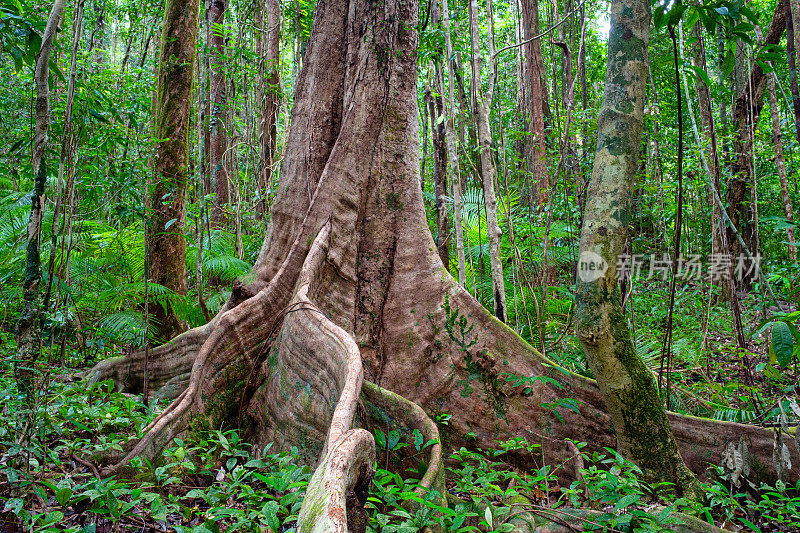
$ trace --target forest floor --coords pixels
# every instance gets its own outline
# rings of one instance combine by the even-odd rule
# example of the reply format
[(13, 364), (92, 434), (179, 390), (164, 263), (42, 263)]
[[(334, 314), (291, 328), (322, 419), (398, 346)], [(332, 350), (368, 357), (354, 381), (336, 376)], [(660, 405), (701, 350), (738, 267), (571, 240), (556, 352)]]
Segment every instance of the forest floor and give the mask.
[[(138, 461), (125, 477), (99, 478), (98, 471), (108, 453), (121, 450), (128, 440), (135, 437), (166, 404), (155, 402), (146, 407), (138, 396), (114, 392), (109, 382), (88, 385), (79, 379), (82, 369), (43, 364), (37, 405), (31, 409), (18, 394), (10, 365), (13, 337), (0, 332), (2, 359), (0, 370), (0, 476), (0, 532), (66, 532), (169, 531), (202, 533), (228, 531), (293, 531), (311, 470), (297, 462), (295, 453), (253, 449), (233, 430), (222, 428), (174, 441), (156, 465)], [(497, 450), (455, 450), (448, 460), (449, 511), (440, 507), (434, 497), (420, 499), (413, 490), (419, 476), (414, 468), (400, 474), (378, 469), (367, 504), (368, 532), (410, 533), (434, 525), (449, 531), (508, 531), (513, 520), (515, 498), (524, 497), (530, 516), (557, 517), (567, 509), (578, 507), (595, 511), (583, 528), (611, 531), (658, 531), (671, 525), (670, 511), (680, 510), (734, 531), (800, 532), (800, 485), (755, 486), (744, 477), (736, 485), (723, 466), (711, 467), (705, 486), (707, 500), (702, 504), (674, 497), (665, 487), (651, 486), (640, 479), (638, 469), (610, 449), (603, 453), (585, 453), (584, 478), (564, 487), (547, 467), (534, 472), (515, 472), (502, 458), (510, 450), (537, 453), (537, 446), (518, 439), (499, 444)], [(793, 426), (792, 402), (797, 396), (797, 362), (783, 366), (771, 360), (769, 329), (756, 333), (779, 310), (762, 310), (755, 295), (742, 299), (742, 311), (748, 350), (738, 350), (727, 303), (706, 306), (706, 299), (690, 289), (678, 293), (675, 316), (671, 406), (674, 410), (728, 420), (780, 427), (781, 419)], [(634, 335), (638, 352), (652, 368), (658, 371), (661, 341), (666, 324), (663, 284), (643, 285), (632, 298)], [(567, 335), (551, 355), (565, 366), (590, 375), (573, 336)], [(399, 435), (375, 433), (380, 458), (421, 449), (427, 443), (402, 441)], [(66, 361), (90, 362), (76, 351)], [(447, 425), (447, 415), (436, 419), (442, 428)]]

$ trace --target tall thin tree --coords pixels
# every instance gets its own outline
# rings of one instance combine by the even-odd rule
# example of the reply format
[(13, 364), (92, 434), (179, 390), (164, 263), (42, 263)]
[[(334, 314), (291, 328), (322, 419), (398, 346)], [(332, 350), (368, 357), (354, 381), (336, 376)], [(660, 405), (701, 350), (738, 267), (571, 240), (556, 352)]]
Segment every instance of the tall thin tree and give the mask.
[(618, 275), (627, 236), (628, 214), (632, 208), (632, 193), (640, 157), (648, 72), (646, 58), (650, 29), (650, 0), (612, 0), (607, 67), (603, 100), (598, 117), (598, 138), (592, 178), (588, 189), (581, 236), (575, 318), (578, 337), (597, 380), (616, 432), (619, 450), (638, 465), (649, 477), (674, 483), (679, 491), (692, 494), (696, 481), (681, 457), (652, 373), (639, 357), (633, 345), (627, 321), (622, 309)]
[(486, 0), (489, 52), (490, 62), (488, 88), (482, 90), (480, 35), (477, 0), (471, 0), (469, 6), (470, 31), (472, 44), (472, 89), (478, 137), (481, 174), (484, 196), (494, 307), (494, 315), (502, 321), (506, 322), (506, 301), (503, 268), (500, 253), (501, 230), (499, 226), (497, 214), (497, 201), (494, 183), (496, 175), (492, 151), (492, 139), (489, 118), (497, 74), (494, 50), (493, 17), (492, 0)]
[(39, 243), (42, 223), (46, 182), (48, 174), (46, 155), (49, 128), (51, 119), (50, 110), (49, 64), (56, 33), (66, 4), (66, 0), (56, 0), (53, 4), (43, 36), (40, 51), (34, 68), (35, 100), (35, 125), (32, 162), (34, 182), (31, 198), (31, 208), (26, 235), (26, 252), (25, 273), (23, 287), (23, 311), (16, 325), (15, 332), (18, 354), (14, 366), (14, 371), (20, 390), (29, 403), (33, 402), (35, 374), (33, 368), (41, 348), (39, 289), (42, 273)]
[[(148, 202), (150, 226), (148, 247), (151, 280), (179, 295), (187, 295), (187, 282), (185, 229), (188, 162), (189, 117), (198, 31), (199, 0), (166, 0), (161, 35), (161, 45), (156, 78), (153, 112), (153, 134), (155, 146), (153, 158), (154, 181), (149, 189)], [(157, 337), (163, 340), (169, 339), (186, 328), (172, 304), (166, 301), (152, 310), (158, 326)]]

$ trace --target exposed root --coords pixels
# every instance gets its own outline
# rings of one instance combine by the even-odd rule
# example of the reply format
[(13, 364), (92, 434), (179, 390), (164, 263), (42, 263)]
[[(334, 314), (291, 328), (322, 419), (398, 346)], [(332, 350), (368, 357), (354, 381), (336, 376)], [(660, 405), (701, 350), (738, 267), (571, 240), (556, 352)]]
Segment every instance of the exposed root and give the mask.
[[(422, 406), (446, 405), (448, 412), (455, 414), (449, 423), (455, 435), (463, 435), (478, 428), (476, 445), (486, 448), (494, 447), (496, 441), (522, 436), (532, 443), (541, 443), (546, 463), (557, 465), (574, 458), (574, 451), (564, 439), (588, 442), (590, 450), (600, 450), (604, 447), (616, 448), (616, 439), (596, 381), (561, 369), (532, 348), (509, 328), (496, 320), (449, 276), (440, 281), (450, 296), (450, 307), (474, 326), (471, 336), (477, 343), (469, 349), (469, 356), (479, 363), (480, 378), (469, 383), (475, 392), (462, 397), (465, 375), (472, 373), (466, 368), (465, 353), (456, 353), (427, 365), (419, 359), (396, 359), (383, 380), (387, 387), (399, 391)], [(682, 456), (691, 470), (702, 476), (710, 464), (722, 464), (727, 442), (744, 440), (750, 453), (752, 481), (772, 483), (778, 477), (773, 458), (775, 443), (774, 432), (767, 428), (669, 413), (670, 422)], [(501, 372), (523, 377), (544, 376), (558, 382), (558, 387), (549, 381), (530, 382), (531, 392), (523, 394), (521, 388), (512, 388), (501, 375)], [(789, 450), (792, 468), (784, 480), (795, 482), (800, 476), (800, 454), (790, 445)], [(427, 371), (419, 378), (419, 387), (409, 382), (410, 368), (423, 368)], [(574, 399), (579, 412), (556, 406), (564, 398)], [(444, 332), (438, 337), (426, 342), (453, 343)], [(439, 311), (430, 322), (445, 323), (444, 311)], [(409, 327), (407, 323), (398, 320), (398, 327)], [(416, 305), (423, 310), (426, 301)], [(559, 412), (564, 421), (554, 415)], [(495, 389), (486, 389), (490, 383)]]
[[(500, 523), (508, 523), (513, 526), (512, 533), (570, 533), (591, 530), (600, 530), (615, 533), (622, 533), (621, 529), (603, 525), (602, 515), (606, 512), (591, 509), (575, 508), (546, 508), (533, 505), (527, 498), (518, 495), (505, 502), (509, 510), (506, 514), (499, 516), (495, 526), (499, 527)], [(671, 512), (670, 517), (676, 520), (672, 523), (663, 525), (664, 531), (672, 531), (676, 533), (724, 533), (722, 529), (690, 515), (678, 512)], [(656, 515), (663, 511), (664, 507), (659, 505), (655, 505), (645, 509), (649, 514)]]
[(264, 398), (255, 398), (255, 409), (264, 416), (268, 426), (263, 440), (273, 441), (280, 446), (300, 445), (302, 457), (308, 462), (315, 463), (323, 457), (332, 444), (353, 427), (353, 422), (363, 379), (363, 373), (360, 352), (352, 337), (324, 315), (308, 297), (309, 288), (325, 259), (330, 226), (326, 225), (315, 240), (298, 279), (296, 293), (287, 311), (279, 337), (276, 367), (270, 378)]
[(438, 491), (444, 501), (446, 497), (445, 478), (445, 466), (443, 460), (443, 449), (438, 428), (421, 407), (401, 396), (365, 380), (362, 390), (362, 395), (365, 400), (381, 410), (396, 423), (400, 424), (409, 430), (418, 429), (426, 442), (434, 441), (428, 448), (426, 460), (428, 467), (416, 490), (420, 496), (424, 496), (427, 491), (432, 489)]
[[(150, 387), (158, 396), (160, 388), (177, 376), (190, 372), (194, 361), (194, 357), (213, 330), (216, 324), (216, 318), (206, 325), (189, 330), (165, 344), (150, 350), (148, 362), (148, 371)], [(144, 359), (144, 351), (100, 361), (83, 376), (92, 383), (109, 379), (113, 380), (117, 389), (139, 394), (143, 391)]]
[[(299, 533), (342, 533), (364, 531), (361, 522), (363, 509), (353, 508), (365, 503), (369, 483), (374, 475), (375, 451), (374, 439), (370, 433), (362, 429), (354, 429), (347, 432), (332, 445), (310, 480), (299, 516), (297, 529)], [(355, 493), (357, 504), (352, 497), (348, 498), (349, 493)]]
[[(296, 279), (292, 274), (293, 270), (288, 259), (279, 271), (275, 279), (254, 296), (234, 308), (222, 313), (205, 327), (214, 327), (194, 359), (187, 388), (146, 428), (143, 436), (120, 462), (105, 469), (103, 475), (111, 475), (130, 462), (132, 458), (142, 455), (152, 459), (176, 436), (188, 429), (192, 418), (208, 415), (208, 402), (214, 395), (226, 390), (232, 380), (241, 379), (242, 370), (233, 368), (232, 362), (241, 362), (245, 368), (248, 364), (263, 347), (274, 327), (283, 317), (287, 300)], [(321, 229), (311, 248), (321, 248), (328, 237), (330, 230), (329, 223)], [(319, 253), (311, 253), (308, 258), (318, 257)], [(293, 251), (299, 246), (299, 239), (295, 243)], [(289, 257), (297, 257), (291, 252)]]

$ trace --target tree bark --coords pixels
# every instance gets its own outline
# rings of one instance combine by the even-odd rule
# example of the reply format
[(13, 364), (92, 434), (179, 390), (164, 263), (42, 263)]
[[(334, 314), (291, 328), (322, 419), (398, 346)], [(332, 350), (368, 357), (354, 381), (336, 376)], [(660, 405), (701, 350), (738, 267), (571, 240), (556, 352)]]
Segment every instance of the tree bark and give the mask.
[(598, 117), (598, 138), (593, 173), (587, 193), (580, 244), (575, 318), (577, 334), (599, 386), (617, 435), (618, 450), (641, 468), (649, 478), (674, 483), (679, 492), (693, 494), (696, 480), (682, 459), (652, 373), (640, 359), (632, 343), (627, 321), (622, 308), (617, 266), (627, 239), (627, 227), (640, 151), (648, 72), (646, 58), (650, 24), (650, 3), (646, 0), (614, 0), (612, 4), (604, 98)]
[(214, 196), (211, 208), (211, 217), (212, 225), (219, 228), (224, 227), (228, 218), (227, 207), (230, 201), (228, 167), (226, 163), (228, 147), (228, 118), (227, 63), (225, 45), (224, 25), (227, 0), (209, 0), (206, 11), (207, 37), (210, 59), (209, 77), (210, 91), (210, 105), (209, 124), (206, 131), (209, 137), (208, 170)]
[(50, 121), (49, 62), (57, 30), (66, 4), (66, 0), (55, 0), (44, 31), (40, 51), (34, 68), (35, 101), (35, 119), (32, 161), (32, 167), (34, 182), (31, 200), (31, 209), (26, 234), (26, 251), (25, 272), (23, 284), (23, 310), (15, 328), (15, 337), (18, 351), (14, 366), (14, 373), (20, 391), (24, 396), (29, 405), (33, 405), (35, 389), (34, 385), (35, 373), (33, 369), (41, 349), (40, 311), (39, 302), (39, 286), (42, 274), (39, 243), (42, 223), (45, 189), (48, 173), (46, 154)]
[(445, 133), (450, 183), (453, 191), (453, 207), (458, 267), (458, 281), (461, 286), (466, 285), (466, 261), (462, 218), (461, 177), (459, 168), (458, 153), (456, 147), (456, 111), (454, 94), (456, 83), (453, 64), (454, 64), (453, 52), (450, 29), (450, 14), (448, 0), (442, 0), (443, 21), (447, 69), (448, 73), (448, 96), (447, 117), (445, 123)]
[(527, 170), (530, 174), (531, 204), (543, 208), (549, 202), (550, 182), (547, 170), (546, 122), (550, 116), (550, 111), (547, 96), (546, 79), (540, 39), (534, 39), (540, 30), (538, 0), (521, 0), (523, 20), (523, 39), (528, 42), (524, 45), (525, 55), (525, 79), (521, 81), (527, 89), (527, 137), (523, 145), (523, 154)]
[[(153, 136), (156, 144), (153, 162), (155, 176), (148, 199), (150, 214), (149, 241), (151, 280), (180, 295), (186, 295), (187, 287), (185, 228), (188, 161), (189, 118), (198, 26), (199, 0), (166, 0), (162, 30), (153, 113)], [(154, 315), (157, 325), (157, 337), (162, 340), (169, 339), (185, 329), (185, 325), (170, 303), (154, 308)]]
[(280, 0), (263, 0), (263, 13), (259, 13), (258, 20), (257, 54), (259, 58), (263, 58), (259, 64), (259, 82), (257, 86), (257, 96), (259, 108), (258, 127), (259, 155), (258, 187), (260, 199), (258, 211), (262, 216), (267, 213), (273, 173), (277, 156), (277, 121), (281, 100), (281, 92), (279, 75), (280, 61)]
[[(783, 150), (782, 139), (782, 134), (780, 122), (780, 113), (777, 100), (774, 73), (767, 75), (768, 94), (770, 103), (775, 161), (778, 171), (779, 180), (781, 185), (782, 196), (784, 211), (789, 224), (794, 224), (793, 215), (793, 210), (790, 196)], [(786, 228), (789, 256), (792, 262), (797, 262), (797, 251), (794, 227), (790, 226)]]

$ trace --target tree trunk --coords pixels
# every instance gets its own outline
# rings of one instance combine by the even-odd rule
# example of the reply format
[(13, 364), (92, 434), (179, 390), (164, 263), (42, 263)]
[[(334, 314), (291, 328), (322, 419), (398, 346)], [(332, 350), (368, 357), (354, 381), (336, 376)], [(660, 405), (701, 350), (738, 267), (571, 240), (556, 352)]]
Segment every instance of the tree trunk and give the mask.
[[(767, 76), (759, 65), (755, 64), (747, 79), (742, 83), (743, 87), (736, 97), (733, 112), (733, 120), (736, 130), (733, 147), (732, 177), (729, 183), (726, 197), (728, 215), (734, 227), (739, 230), (751, 252), (755, 254), (757, 250), (754, 246), (755, 229), (752, 225), (747, 198), (753, 178), (752, 160), (753, 132), (758, 121), (763, 104), (764, 94), (767, 82)], [(785, 11), (780, 0), (777, 5), (762, 46), (778, 44), (785, 28)], [(729, 226), (726, 230), (733, 262), (745, 252), (733, 229)], [(753, 278), (741, 280), (745, 283), (752, 282)]]
[(795, 133), (799, 144), (800, 142), (800, 90), (798, 87), (798, 59), (797, 54), (800, 43), (797, 32), (800, 32), (800, 27), (795, 27), (795, 10), (797, 13), (797, 23), (800, 24), (800, 0), (789, 0), (784, 2), (784, 15), (787, 33), (786, 42), (787, 55), (789, 71), (790, 84), (795, 122)]
[[(564, 478), (575, 478), (580, 455), (567, 437), (587, 442), (592, 451), (615, 445), (612, 424), (596, 382), (557, 368), (491, 315), (444, 270), (426, 222), (418, 172), (419, 137), (416, 91), (417, 2), (392, 0), (378, 6), (365, 0), (320, 0), (295, 95), (278, 193), (263, 246), (247, 285), (238, 282), (221, 312), (208, 324), (185, 333), (150, 353), (150, 379), (159, 396), (176, 398), (151, 425), (122, 461), (104, 472), (115, 473), (134, 455), (153, 456), (173, 438), (193, 428), (242, 424), (251, 443), (299, 446), (307, 462), (319, 464), (306, 497), (310, 503), (326, 496), (322, 487), (333, 479), (363, 487), (374, 452), (372, 440), (356, 427), (352, 414), (364, 376), (424, 408), (429, 413), (452, 412), (446, 441), (448, 447), (465, 445), (468, 431), (477, 436), (470, 446), (490, 447), (515, 435), (542, 444), (542, 455), (511, 454), (509, 459), (522, 469), (557, 463)], [(689, 466), (703, 472), (709, 461), (719, 462), (732, 435), (745, 441), (754, 460), (754, 479), (774, 480), (773, 434), (764, 428), (670, 415), (677, 440)], [(143, 353), (100, 362), (89, 375), (94, 379), (111, 379), (132, 391), (141, 390)], [(299, 532), (333, 518), (304, 505)], [(430, 427), (430, 416), (398, 400), (396, 412), (413, 414), (419, 426)], [(509, 376), (552, 378), (530, 381), (531, 393), (508, 382)], [(566, 397), (575, 399), (580, 411), (547, 407)], [(441, 471), (430, 462), (425, 478), (438, 477)], [(360, 390), (362, 400), (374, 401), (369, 385)], [(800, 463), (797, 451), (791, 451), (792, 465)]]
[(633, 345), (621, 304), (617, 265), (627, 239), (627, 221), (639, 158), (648, 72), (646, 60), (650, 23), (650, 3), (646, 0), (614, 0), (612, 4), (604, 98), (598, 117), (598, 139), (593, 172), (587, 195), (580, 245), (578, 281), (576, 296), (576, 331), (598, 383), (616, 431), (619, 451), (641, 467), (648, 478), (674, 483), (680, 492), (692, 494), (695, 479), (681, 457), (652, 374), (639, 357)]
[[(187, 285), (185, 229), (190, 105), (198, 27), (199, 0), (166, 0), (162, 30), (153, 115), (153, 135), (156, 145), (153, 160), (155, 178), (148, 199), (150, 212), (149, 243), (151, 280), (180, 295), (186, 295)], [(158, 326), (156, 335), (160, 340), (170, 339), (185, 329), (185, 325), (169, 303), (156, 307), (153, 314)]]
[(521, 0), (524, 30), (523, 39), (528, 42), (524, 45), (525, 53), (525, 79), (521, 81), (527, 89), (528, 121), (527, 130), (529, 134), (523, 144), (523, 154), (527, 169), (530, 173), (531, 205), (546, 206), (549, 200), (550, 182), (547, 170), (546, 121), (550, 114), (547, 93), (545, 71), (540, 41), (536, 36), (539, 32), (539, 9), (538, 0)]
[(33, 404), (35, 373), (33, 369), (41, 349), (40, 310), (39, 305), (39, 286), (42, 275), (39, 245), (43, 213), (45, 189), (48, 172), (46, 158), (46, 153), (50, 121), (49, 66), (50, 57), (56, 33), (66, 4), (66, 0), (55, 0), (42, 37), (42, 42), (34, 72), (35, 96), (35, 124), (33, 144), (32, 165), (34, 184), (31, 199), (31, 208), (26, 235), (26, 251), (25, 272), (23, 284), (23, 310), (15, 328), (15, 337), (18, 351), (14, 366), (14, 372), (19, 389), (29, 404)]
[[(446, 202), (447, 182), (447, 152), (445, 134), (445, 120), (442, 93), (442, 75), (440, 65), (434, 64), (434, 85), (436, 94), (429, 90), (428, 104), (432, 138), (434, 162), (434, 184), (437, 234), (436, 238), (437, 250), (444, 267), (449, 268), (449, 219)], [(438, 21), (431, 21), (437, 25)]]
[(446, 59), (448, 75), (448, 99), (447, 116), (445, 124), (445, 132), (450, 184), (453, 192), (453, 206), (458, 268), (458, 280), (460, 285), (464, 286), (466, 282), (466, 265), (463, 226), (462, 222), (461, 177), (459, 167), (458, 153), (456, 147), (456, 132), (455, 127), (456, 115), (455, 100), (454, 96), (456, 83), (453, 64), (454, 63), (450, 29), (450, 15), (448, 0), (442, 0), (443, 19)]
[(500, 248), (502, 232), (499, 226), (497, 214), (497, 201), (494, 184), (496, 173), (493, 160), (491, 131), (489, 118), (496, 76), (496, 65), (494, 56), (493, 13), (491, 0), (487, 0), (487, 12), (489, 33), (488, 37), (489, 45), (490, 67), (488, 87), (486, 91), (482, 90), (480, 39), (480, 30), (478, 22), (477, 0), (470, 0), (470, 27), (472, 46), (472, 88), (478, 139), (480, 164), (484, 196), (494, 307), (494, 314), (500, 321), (505, 322), (507, 318), (505, 288)]
[[(714, 199), (714, 194), (721, 195), (720, 162), (717, 146), (717, 137), (712, 107), (709, 87), (699, 79), (696, 83), (699, 112), (708, 163), (713, 177), (714, 190), (709, 190), (709, 195), (712, 213), (711, 218), (711, 255), (729, 253), (723, 249), (722, 240), (723, 223), (721, 210)], [(694, 31), (697, 42), (693, 49), (693, 61), (695, 66), (705, 72), (707, 71), (705, 47), (702, 32), (702, 24), (698, 23), (694, 27)], [(721, 280), (713, 280), (714, 283), (720, 283)]]
[[(780, 112), (778, 108), (775, 83), (774, 74), (768, 74), (768, 90), (771, 112), (773, 139), (775, 154), (775, 158), (781, 187), (784, 211), (789, 224), (794, 224), (793, 215), (793, 211), (788, 183), (782, 143), (782, 135), (780, 121)], [(795, 233), (793, 225), (786, 228), (789, 256), (792, 262), (797, 262), (797, 253)]]
[(227, 77), (226, 75), (227, 63), (225, 47), (224, 23), (227, 0), (209, 0), (206, 11), (207, 37), (210, 59), (209, 77), (210, 91), (210, 104), (209, 125), (206, 131), (209, 137), (208, 168), (209, 176), (215, 197), (211, 207), (211, 217), (212, 225), (220, 228), (225, 226), (228, 218), (227, 209), (230, 200), (228, 168), (226, 161), (226, 155), (228, 148), (228, 119)]
[(257, 87), (257, 96), (259, 109), (258, 128), (259, 152), (258, 190), (260, 198), (259, 211), (261, 217), (267, 213), (273, 172), (277, 156), (277, 121), (281, 100), (281, 94), (279, 74), (280, 62), (280, 0), (263, 0), (264, 13), (259, 9), (258, 21), (257, 54), (259, 58), (263, 58), (259, 65), (260, 78)]
[(48, 278), (43, 303), (43, 308), (48, 311), (54, 276), (54, 270), (58, 238), (63, 232), (63, 224), (60, 228), (60, 214), (64, 198), (70, 193), (64, 187), (64, 174), (67, 163), (72, 157), (75, 150), (74, 144), (74, 127), (72, 123), (72, 111), (74, 103), (75, 82), (77, 75), (77, 55), (83, 28), (83, 14), (84, 0), (79, 0), (74, 16), (72, 45), (71, 49), (70, 68), (63, 125), (63, 130), (57, 178), (57, 188), (51, 228), (50, 243), (50, 251), (48, 263)]

